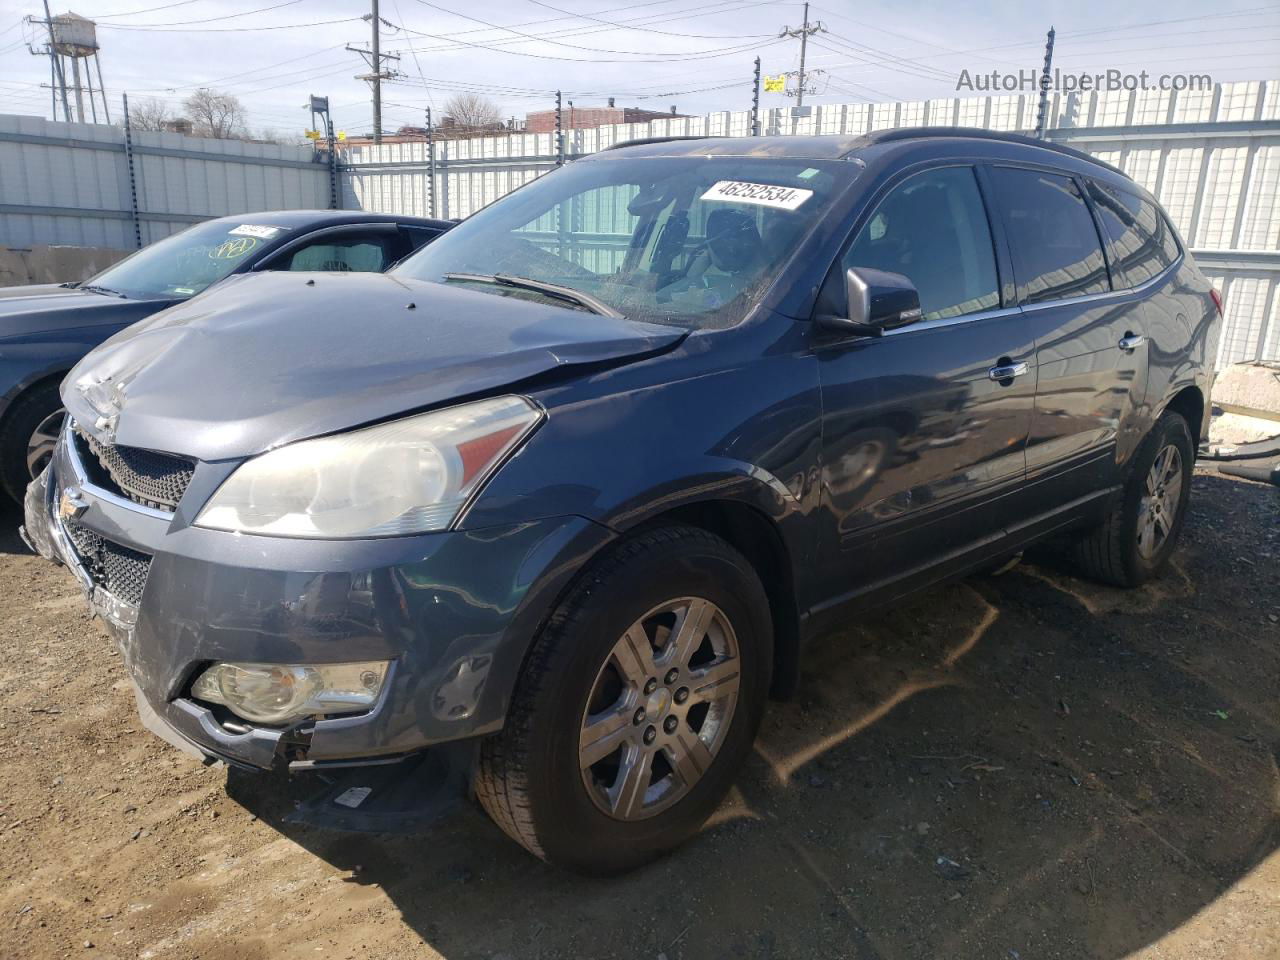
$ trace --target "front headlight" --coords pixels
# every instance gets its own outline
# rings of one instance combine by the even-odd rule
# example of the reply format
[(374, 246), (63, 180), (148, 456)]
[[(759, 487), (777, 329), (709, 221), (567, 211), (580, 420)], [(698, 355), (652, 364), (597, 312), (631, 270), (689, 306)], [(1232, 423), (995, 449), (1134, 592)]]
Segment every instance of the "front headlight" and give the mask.
[(367, 711), (374, 705), (386, 676), (389, 660), (319, 665), (295, 665), (219, 662), (202, 672), (192, 686), (192, 697), (198, 700), (225, 705), (235, 714), (249, 721), (265, 724), (283, 724), (313, 716)]
[(344, 538), (388, 536), (445, 529), (452, 523), (470, 495), (539, 422), (542, 412), (523, 397), (505, 396), (465, 404), (338, 435), (297, 442), (272, 450), (242, 464), (221, 486), (198, 516), (195, 525), (208, 528), (285, 537)]

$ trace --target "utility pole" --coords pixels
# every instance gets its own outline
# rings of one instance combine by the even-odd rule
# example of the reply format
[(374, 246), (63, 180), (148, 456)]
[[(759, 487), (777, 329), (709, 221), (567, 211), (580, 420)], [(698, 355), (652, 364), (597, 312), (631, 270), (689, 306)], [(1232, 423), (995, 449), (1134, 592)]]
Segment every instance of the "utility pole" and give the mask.
[(811, 25), (809, 21), (809, 2), (803, 4), (803, 26), (795, 30), (785, 26), (779, 35), (781, 37), (799, 38), (801, 43), (797, 93), (797, 109), (803, 108), (803, 98), (805, 91), (805, 67), (808, 37), (820, 32), (826, 32), (826, 28), (820, 21)]
[(371, 49), (367, 50), (347, 45), (345, 50), (359, 54), (369, 63), (370, 73), (355, 78), (368, 81), (372, 87), (373, 140), (376, 145), (382, 143), (382, 106), (381, 83), (383, 79), (391, 79), (398, 75), (397, 71), (384, 70), (385, 61), (399, 61), (399, 55), (383, 54), (380, 47), (380, 27), (382, 22), (379, 15), (379, 0), (371, 0), (371, 14), (367, 16), (371, 24)]
[(434, 218), (436, 214), (435, 187), (435, 157), (434, 132), (431, 107), (427, 107), (425, 111), (428, 159), (428, 216)]
[(761, 76), (761, 58), (757, 56), (754, 62), (753, 84), (752, 89), (751, 126), (751, 136), (760, 136), (759, 107)]
[(379, 0), (371, 0), (371, 39), (373, 71), (374, 75), (372, 83), (373, 103), (374, 141), (376, 145), (381, 142), (382, 121), (381, 100), (382, 61), (381, 57), (380, 42)]
[(557, 89), (555, 97), (555, 118), (557, 166), (563, 166), (565, 158), (565, 148), (563, 130), (562, 92)]
[(1040, 93), (1035, 134), (1036, 138), (1044, 139), (1046, 133), (1048, 116), (1048, 93), (1052, 82), (1051, 75), (1051, 67), (1055, 36), (1055, 31), (1052, 25), (1048, 32), (1043, 70), (1040, 85)]
[[(44, 23), (48, 32), (49, 43), (47, 48), (47, 52), (53, 64), (53, 71), (56, 75), (57, 88), (60, 95), (63, 108), (64, 118), (67, 122), (71, 122), (71, 113), (68, 101), (65, 75), (60, 57), (56, 53), (54, 47), (54, 40), (53, 23), (48, 0), (44, 0), (43, 5), (46, 16)], [(56, 109), (53, 119), (56, 119)], [(36, 52), (32, 47), (32, 53)]]

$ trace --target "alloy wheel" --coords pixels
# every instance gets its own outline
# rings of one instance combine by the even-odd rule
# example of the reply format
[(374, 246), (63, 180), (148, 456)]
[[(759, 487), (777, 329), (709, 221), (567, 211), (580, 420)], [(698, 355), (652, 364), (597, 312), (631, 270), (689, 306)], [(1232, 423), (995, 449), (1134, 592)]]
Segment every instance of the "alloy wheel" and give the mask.
[(1137, 530), (1138, 538), (1137, 544), (1140, 555), (1147, 560), (1153, 559), (1169, 538), (1174, 525), (1179, 507), (1183, 481), (1182, 455), (1176, 445), (1166, 444), (1160, 451), (1147, 475), (1144, 492), (1139, 503)]
[(34, 430), (28, 441), (26, 459), (27, 467), (31, 478), (36, 477), (47, 465), (51, 459), (67, 412), (62, 407), (58, 409), (41, 420)]
[(702, 598), (686, 597), (662, 603), (637, 620), (616, 643), (596, 677), (584, 713), (580, 732), (579, 759), (584, 785), (598, 809), (615, 819), (634, 821), (654, 816), (683, 798), (706, 773), (726, 739), (738, 698), (741, 666), (737, 640), (729, 620), (718, 606)]

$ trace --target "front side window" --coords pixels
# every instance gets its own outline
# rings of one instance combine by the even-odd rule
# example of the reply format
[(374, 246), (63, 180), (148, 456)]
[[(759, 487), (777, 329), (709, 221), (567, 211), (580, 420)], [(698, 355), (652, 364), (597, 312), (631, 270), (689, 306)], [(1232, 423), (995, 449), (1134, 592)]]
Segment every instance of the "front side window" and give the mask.
[(1027, 304), (1077, 297), (1107, 292), (1110, 288), (1103, 254), (1094, 220), (1074, 180), (1069, 177), (1018, 168), (996, 167), (991, 170), (992, 180), (1003, 214), (1021, 302)]
[(522, 279), (583, 294), (626, 318), (695, 327), (725, 327), (740, 321), (778, 275), (795, 248), (860, 168), (852, 162), (760, 157), (601, 157), (575, 162), (512, 193), (459, 224), (391, 270), (394, 275), (465, 286), (480, 292), (580, 309), (570, 298), (494, 279)]
[(991, 234), (984, 205), (972, 168), (960, 166), (927, 171), (914, 176), (895, 188), (878, 206), (843, 257), (841, 271), (828, 282), (842, 289), (844, 271), (850, 268), (870, 268), (904, 275), (917, 287), (924, 320), (948, 318), (994, 308), (999, 305), (997, 274)]
[(307, 244), (284, 256), (283, 262), (274, 263), (272, 269), (298, 271), (381, 272), (394, 260), (390, 239), (365, 236), (351, 236), (339, 237), (330, 235)]
[(262, 252), (287, 232), (286, 228), (219, 220), (202, 223), (150, 245), (86, 282), (85, 286), (102, 289), (136, 299), (186, 298), (197, 294), (243, 265), (257, 259)]
[(1136, 287), (1160, 273), (1177, 259), (1177, 246), (1163, 218), (1153, 204), (1128, 191), (1091, 182), (1089, 188), (1106, 236), (1114, 280), (1117, 287)]

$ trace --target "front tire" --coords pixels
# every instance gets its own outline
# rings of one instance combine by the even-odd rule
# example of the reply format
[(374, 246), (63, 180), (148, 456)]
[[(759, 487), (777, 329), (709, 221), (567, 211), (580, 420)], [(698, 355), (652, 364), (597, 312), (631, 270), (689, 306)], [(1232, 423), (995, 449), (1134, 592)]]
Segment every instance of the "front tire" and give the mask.
[(1084, 535), (1076, 544), (1076, 560), (1088, 577), (1117, 586), (1136, 587), (1158, 575), (1173, 554), (1184, 522), (1190, 490), (1195, 451), (1187, 421), (1175, 411), (1167, 411), (1157, 422), (1131, 461), (1121, 495), (1101, 524)]
[(750, 564), (722, 539), (695, 527), (671, 526), (649, 530), (621, 543), (587, 569), (538, 636), (528, 656), (503, 731), (483, 743), (475, 776), (475, 791), (483, 808), (507, 834), (543, 860), (583, 873), (605, 876), (624, 872), (666, 853), (694, 834), (722, 800), (750, 750), (766, 703), (772, 659), (772, 621), (763, 588)]

